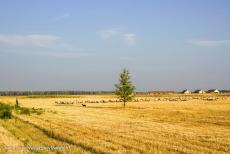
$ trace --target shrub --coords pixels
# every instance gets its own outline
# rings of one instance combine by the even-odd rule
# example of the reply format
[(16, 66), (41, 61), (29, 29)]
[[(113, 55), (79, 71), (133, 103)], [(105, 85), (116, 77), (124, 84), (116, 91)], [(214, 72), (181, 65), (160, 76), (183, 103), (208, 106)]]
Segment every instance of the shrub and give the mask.
[(3, 119), (10, 119), (12, 116), (12, 111), (14, 108), (14, 113), (18, 114), (22, 114), (29, 115), (33, 113), (37, 114), (38, 115), (42, 114), (45, 111), (41, 108), (37, 108), (39, 109), (34, 108), (30, 108), (17, 106), (13, 106), (6, 104), (0, 102), (0, 118)]
[(25, 107), (19, 107), (21, 106), (16, 107), (15, 105), (15, 113), (18, 114), (23, 114), (30, 115), (30, 113), (31, 113), (29, 108)]
[(37, 109), (33, 107), (31, 110), (31, 113), (36, 113), (38, 115), (42, 114), (43, 112), (44, 111), (40, 108)]
[(3, 119), (11, 119), (12, 115), (12, 107), (10, 105), (6, 104), (4, 104), (0, 102), (0, 118)]
[(3, 119), (11, 119), (12, 115), (12, 111), (7, 109), (2, 109), (4, 110), (0, 110), (0, 118)]
[(20, 108), (20, 114), (23, 114), (30, 115), (30, 111), (29, 108), (21, 107)]
[(35, 114), (39, 115), (43, 113), (44, 111), (40, 108), (37, 109), (33, 107), (34, 108), (20, 107), (16, 107), (15, 110), (17, 114), (24, 114), (29, 115), (34, 113)]

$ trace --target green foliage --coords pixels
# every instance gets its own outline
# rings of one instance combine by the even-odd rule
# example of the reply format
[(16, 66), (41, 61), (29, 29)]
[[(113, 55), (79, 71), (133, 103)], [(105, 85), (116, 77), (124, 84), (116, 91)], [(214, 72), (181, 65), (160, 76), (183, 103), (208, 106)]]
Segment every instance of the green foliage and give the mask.
[(32, 112), (30, 113), (36, 113), (38, 115), (42, 114), (44, 111), (40, 108), (37, 109), (33, 107), (30, 111)]
[(119, 79), (119, 83), (115, 85), (116, 88), (115, 93), (124, 104), (124, 108), (127, 101), (131, 101), (133, 99), (134, 95), (135, 86), (132, 85), (131, 79), (129, 73), (129, 71), (125, 69), (124, 68), (120, 75)]
[(20, 114), (23, 114), (30, 115), (30, 111), (29, 108), (24, 107), (20, 107)]
[(30, 109), (25, 107), (15, 106), (15, 113), (18, 114), (23, 114), (30, 115)]
[(0, 102), (0, 118), (3, 119), (11, 119), (12, 115), (12, 107), (10, 105), (4, 104)]
[(17, 114), (24, 114), (29, 115), (34, 113), (35, 114), (39, 115), (43, 113), (44, 111), (40, 108), (37, 109), (35, 108), (19, 107), (15, 107), (15, 110)]
[(8, 104), (3, 104), (5, 103), (0, 102), (0, 119), (11, 119), (12, 117), (12, 111), (14, 111), (14, 113), (18, 114), (22, 114), (29, 115), (34, 113), (35, 114), (39, 115), (43, 113), (44, 112), (43, 109), (39, 108), (38, 109), (34, 108), (21, 107), (16, 105), (14, 106), (12, 106)]

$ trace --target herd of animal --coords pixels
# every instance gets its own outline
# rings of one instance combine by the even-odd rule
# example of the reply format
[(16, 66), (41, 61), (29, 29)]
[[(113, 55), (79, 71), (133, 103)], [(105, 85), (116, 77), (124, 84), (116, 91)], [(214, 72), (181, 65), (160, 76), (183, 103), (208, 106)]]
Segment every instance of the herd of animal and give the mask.
[[(215, 101), (219, 99), (224, 99), (224, 97), (212, 96), (203, 96), (201, 97), (161, 97), (143, 98), (136, 98), (131, 102), (142, 102), (159, 101), (182, 101), (197, 100), (214, 101)], [(74, 99), (76, 100), (59, 100), (55, 101), (55, 104), (60, 104), (58, 105), (64, 104), (62, 105), (73, 104), (82, 104), (82, 107), (86, 107), (86, 104), (89, 103), (112, 103), (121, 102), (121, 101), (117, 99), (113, 99), (105, 100), (106, 99), (98, 100), (80, 100)]]

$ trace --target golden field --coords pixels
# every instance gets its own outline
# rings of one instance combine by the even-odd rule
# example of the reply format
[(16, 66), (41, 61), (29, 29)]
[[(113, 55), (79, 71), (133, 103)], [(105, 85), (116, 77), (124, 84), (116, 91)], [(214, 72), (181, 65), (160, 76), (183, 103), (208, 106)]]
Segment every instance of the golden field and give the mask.
[[(140, 95), (135, 98), (140, 101), (128, 102), (126, 108), (123, 108), (121, 102), (108, 102), (110, 100), (116, 100), (116, 97), (112, 95), (91, 95), (56, 97), (19, 97), (19, 101), (21, 106), (32, 108), (41, 108), (45, 111), (40, 115), (35, 114), (27, 115), (15, 115), (15, 118), (8, 120), (0, 120), (0, 153), (230, 153), (230, 95), (214, 94), (192, 95), (172, 94), (170, 95)], [(52, 150), (16, 149), (4, 149), (9, 146), (18, 147), (25, 147), (29, 146), (40, 147), (59, 146), (65, 148), (61, 150), (54, 149)], [(5, 97), (1, 96), (0, 101), (9, 104), (15, 104), (15, 97)], [(81, 102), (85, 103), (88, 107), (82, 107)], [(100, 103), (102, 100), (109, 103)], [(65, 102), (73, 102), (73, 104), (68, 104)], [(56, 102), (64, 102), (62, 105)]]

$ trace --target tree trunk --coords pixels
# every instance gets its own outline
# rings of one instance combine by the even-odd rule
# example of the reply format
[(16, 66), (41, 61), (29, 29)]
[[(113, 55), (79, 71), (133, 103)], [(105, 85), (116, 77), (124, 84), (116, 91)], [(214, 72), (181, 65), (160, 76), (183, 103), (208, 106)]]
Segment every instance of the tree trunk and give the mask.
[(123, 103), (123, 107), (125, 108), (126, 102), (125, 100)]

